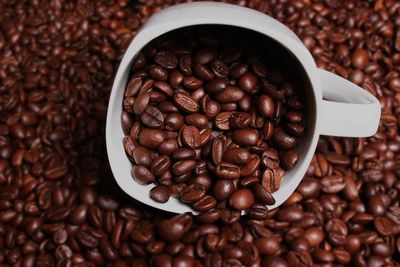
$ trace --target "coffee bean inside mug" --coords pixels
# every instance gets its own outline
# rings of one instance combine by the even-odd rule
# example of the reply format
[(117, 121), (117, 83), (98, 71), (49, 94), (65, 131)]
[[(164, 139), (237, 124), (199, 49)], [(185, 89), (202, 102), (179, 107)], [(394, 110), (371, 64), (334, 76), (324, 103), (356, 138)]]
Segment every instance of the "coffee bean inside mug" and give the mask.
[(278, 63), (270, 58), (275, 49), (261, 40), (259, 35), (244, 30), (219, 26), (204, 26), (180, 29), (166, 34), (153, 41), (142, 50), (133, 62), (131, 76), (125, 91), (121, 121), (125, 135), (124, 142), (125, 151), (132, 164), (132, 178), (139, 184), (157, 184), (150, 192), (150, 198), (163, 204), (172, 196), (186, 203), (199, 212), (209, 212), (216, 208), (225, 209), (228, 215), (240, 211), (248, 211), (249, 216), (258, 219), (265, 219), (268, 214), (263, 206), (275, 204), (272, 193), (278, 190), (286, 172), (294, 168), (299, 160), (299, 154), (295, 151), (306, 128), (305, 103), (302, 96), (304, 90), (303, 85), (291, 68), (285, 67), (285, 62)]

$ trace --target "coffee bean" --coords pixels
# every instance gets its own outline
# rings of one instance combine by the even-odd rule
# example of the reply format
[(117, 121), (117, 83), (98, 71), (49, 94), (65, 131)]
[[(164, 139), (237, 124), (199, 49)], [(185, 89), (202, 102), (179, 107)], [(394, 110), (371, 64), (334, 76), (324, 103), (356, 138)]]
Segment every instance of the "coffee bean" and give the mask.
[(228, 67), (222, 60), (216, 59), (211, 64), (211, 68), (214, 74), (218, 77), (226, 77), (228, 74)]
[(220, 162), (222, 163), (218, 164), (215, 170), (215, 173), (218, 178), (223, 179), (234, 180), (239, 178), (240, 176), (240, 168), (236, 165), (224, 162)]
[(247, 93), (251, 94), (256, 92), (257, 91), (259, 86), (257, 77), (252, 73), (250, 72), (245, 72), (244, 74), (240, 76), (239, 83), (238, 82), (239, 87)]
[(166, 130), (177, 131), (184, 125), (184, 117), (182, 114), (178, 113), (171, 113), (167, 115), (164, 121), (165, 127)]
[(172, 242), (177, 241), (185, 235), (189, 230), (192, 224), (192, 215), (188, 213), (183, 213), (185, 214), (178, 215), (166, 220), (163, 220), (158, 226), (158, 231), (160, 235), (164, 240)]
[(149, 76), (155, 80), (161, 81), (165, 81), (168, 80), (168, 74), (167, 69), (166, 71), (163, 67), (156, 65), (150, 65), (148, 69)]
[(139, 115), (143, 113), (146, 109), (149, 103), (150, 99), (150, 92), (145, 92), (141, 94), (139, 94), (139, 95), (135, 101), (133, 110), (135, 114)]
[(229, 82), (227, 79), (223, 78), (216, 78), (206, 83), (205, 86), (206, 92), (210, 94), (215, 95), (223, 92), (226, 87), (228, 86)]
[(208, 211), (214, 208), (217, 204), (216, 200), (212, 196), (206, 195), (208, 196), (205, 196), (193, 204), (194, 209), (198, 211), (203, 212)]
[(149, 168), (152, 160), (151, 152), (146, 148), (142, 146), (137, 146), (132, 149), (132, 155), (131, 155), (133, 159), (136, 164), (145, 166)]
[(226, 162), (241, 166), (244, 165), (246, 165), (250, 160), (250, 154), (246, 149), (240, 148), (231, 148), (227, 150), (226, 150), (223, 157), (223, 160)]
[(165, 140), (165, 132), (161, 130), (155, 129), (150, 129), (146, 128), (141, 131), (138, 138), (140, 144), (149, 149), (153, 149), (158, 148), (161, 143)]
[(193, 91), (202, 87), (204, 81), (197, 78), (194, 76), (187, 76), (183, 78), (183, 83), (184, 87), (191, 91)]
[(333, 175), (331, 176), (325, 176), (321, 181), (321, 189), (323, 192), (330, 193), (337, 193), (344, 189), (345, 185), (345, 181), (343, 177), (338, 175), (334, 176)]
[(265, 189), (269, 192), (271, 193), (276, 191), (280, 186), (282, 178), (281, 172), (277, 169), (269, 169), (265, 170), (262, 176), (262, 184)]
[(217, 58), (217, 53), (214, 49), (210, 48), (202, 48), (204, 49), (200, 49), (197, 53), (194, 54), (194, 61), (200, 64), (207, 64)]
[(284, 130), (280, 128), (276, 128), (273, 135), (273, 139), (276, 145), (283, 149), (289, 150), (287, 149), (292, 149), (296, 146), (297, 142), (297, 139), (291, 136), (284, 132)]
[(247, 64), (242, 63), (238, 63), (240, 64), (236, 64), (230, 71), (229, 74), (231, 77), (236, 79), (241, 77), (242, 76), (247, 72), (249, 68)]
[(259, 168), (260, 164), (260, 159), (257, 155), (253, 154), (252, 154), (250, 158), (250, 160), (247, 165), (244, 166), (240, 171), (240, 176), (249, 176), (251, 175)]
[(219, 179), (221, 180), (216, 181), (213, 188), (214, 195), (217, 201), (220, 201), (228, 199), (231, 194), (234, 190), (235, 188), (234, 184), (232, 180), (225, 180)]
[(275, 204), (275, 200), (271, 194), (265, 187), (260, 184), (256, 184), (253, 189), (253, 192), (256, 199), (258, 201), (262, 204), (267, 205), (271, 205)]
[(265, 167), (270, 169), (274, 169), (278, 167), (280, 162), (278, 153), (275, 149), (271, 148), (267, 148), (263, 153), (261, 157), (262, 162)]
[(177, 67), (178, 63), (178, 61), (176, 57), (171, 53), (167, 51), (159, 51), (154, 57), (155, 62), (164, 68), (169, 69), (173, 69)]
[(173, 90), (169, 84), (165, 82), (160, 81), (156, 81), (155, 83), (154, 81), (153, 87), (158, 90), (162, 93), (166, 95), (167, 96), (172, 97), (173, 95)]
[(230, 127), (229, 121), (232, 114), (232, 112), (220, 112), (215, 118), (215, 125), (219, 130), (226, 131), (230, 129), (229, 125)]
[(196, 127), (200, 129), (207, 128), (208, 126), (208, 120), (206, 116), (202, 114), (198, 113), (192, 113), (194, 114), (190, 114), (185, 117), (185, 122), (189, 125), (191, 125)]
[(161, 203), (166, 203), (169, 199), (170, 195), (170, 191), (168, 187), (164, 185), (158, 185), (156, 186), (150, 190), (150, 192), (149, 196), (155, 201)]
[(234, 130), (233, 133), (232, 137), (234, 141), (240, 145), (247, 146), (256, 145), (258, 141), (259, 137), (259, 133), (257, 130), (246, 128), (247, 129), (242, 129)]
[(186, 148), (178, 148), (177, 151), (176, 149), (172, 155), (172, 158), (175, 160), (195, 159), (196, 155), (196, 154), (195, 150)]
[(362, 69), (368, 64), (369, 60), (369, 56), (367, 51), (363, 49), (357, 49), (352, 55), (351, 59), (352, 61), (353, 66), (359, 69)]
[(201, 145), (201, 138), (199, 130), (196, 127), (192, 126), (185, 126), (182, 128), (181, 135), (180, 133), (182, 143), (185, 144), (188, 148), (195, 149), (200, 147)]
[(192, 113), (197, 112), (199, 109), (199, 107), (197, 103), (188, 95), (181, 93), (176, 93), (174, 96), (174, 101), (178, 108), (185, 112)]
[(131, 173), (132, 176), (135, 181), (141, 184), (148, 184), (154, 181), (155, 179), (154, 175), (144, 166), (140, 165), (137, 165), (133, 166)]
[(215, 75), (214, 74), (210, 69), (203, 65), (198, 63), (196, 63), (193, 68), (195, 73), (197, 77), (204, 81), (209, 81), (213, 80)]
[(182, 190), (180, 194), (180, 199), (185, 202), (195, 202), (199, 200), (205, 195), (206, 191), (205, 187), (202, 185), (194, 183)]
[(161, 156), (152, 161), (150, 168), (151, 172), (156, 176), (160, 176), (166, 172), (170, 168), (171, 162), (169, 157), (165, 155), (163, 156)]
[(253, 205), (254, 201), (254, 197), (250, 189), (236, 189), (231, 195), (229, 199), (229, 204), (234, 208), (238, 210), (244, 210), (248, 208)]
[(299, 157), (297, 152), (294, 150), (288, 150), (283, 153), (281, 161), (282, 162), (282, 166), (287, 170), (291, 170), (297, 164), (298, 160)]
[(174, 174), (179, 176), (180, 175), (187, 173), (193, 170), (196, 166), (196, 161), (192, 160), (182, 160), (177, 162), (172, 165), (171, 170)]
[(240, 128), (245, 128), (249, 125), (251, 120), (251, 116), (247, 113), (243, 112), (233, 112), (229, 118), (229, 126), (233, 128), (237, 128), (242, 129)]
[(278, 242), (277, 238), (271, 237), (262, 237), (264, 238), (257, 239), (255, 242), (255, 244), (259, 250), (262, 254), (273, 255), (279, 250), (280, 246), (279, 241)]
[(152, 128), (160, 128), (164, 123), (164, 117), (160, 110), (155, 107), (151, 105), (148, 105), (145, 111), (141, 115), (141, 120), (143, 123), (145, 125)]
[(141, 77), (136, 77), (132, 79), (131, 79), (128, 84), (124, 95), (126, 96), (124, 97), (136, 96), (138, 93), (143, 84), (143, 81)]
[(235, 86), (229, 85), (228, 85), (223, 92), (220, 93), (215, 96), (215, 100), (221, 103), (225, 103), (238, 102), (244, 97), (244, 92), (239, 88)]

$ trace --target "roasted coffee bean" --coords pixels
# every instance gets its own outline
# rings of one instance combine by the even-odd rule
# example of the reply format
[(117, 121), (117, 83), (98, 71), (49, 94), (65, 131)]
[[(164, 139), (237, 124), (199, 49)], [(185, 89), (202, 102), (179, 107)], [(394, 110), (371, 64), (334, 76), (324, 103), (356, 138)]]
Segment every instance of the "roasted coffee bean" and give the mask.
[(204, 81), (209, 81), (213, 79), (214, 79), (215, 76), (213, 72), (207, 67), (201, 64), (197, 63), (195, 63), (193, 68), (195, 73), (197, 77)]
[(171, 113), (167, 115), (164, 121), (165, 127), (166, 130), (177, 131), (184, 125), (184, 117), (182, 114), (178, 113)]
[(167, 186), (163, 185), (157, 185), (150, 190), (150, 192), (149, 196), (155, 201), (161, 203), (166, 203), (169, 199), (171, 193), (169, 188)]
[(133, 110), (135, 114), (139, 115), (143, 113), (146, 109), (150, 101), (151, 92), (145, 92), (141, 94), (136, 98), (134, 105)]
[(226, 87), (228, 86), (229, 82), (227, 79), (223, 78), (216, 78), (206, 83), (205, 86), (206, 92), (210, 94), (215, 95), (223, 92)]
[(168, 69), (172, 69), (176, 68), (178, 64), (178, 60), (177, 59), (173, 54), (167, 51), (159, 51), (156, 55), (155, 53), (154, 59), (156, 63), (164, 68)]
[(237, 79), (244, 75), (248, 70), (249, 68), (250, 67), (246, 64), (242, 63), (238, 63), (232, 68), (231, 69), (229, 73), (230, 77)]
[(230, 129), (229, 125), (230, 127), (229, 121), (232, 114), (232, 112), (220, 112), (215, 118), (215, 125), (219, 130), (226, 131)]
[(142, 146), (137, 146), (132, 149), (132, 155), (131, 155), (133, 159), (136, 164), (141, 165), (148, 167), (150, 167), (150, 165), (152, 160), (151, 151), (146, 148)]
[(165, 140), (165, 132), (161, 130), (155, 129), (150, 129), (146, 128), (141, 131), (138, 138), (140, 144), (149, 149), (153, 149), (158, 148), (161, 143)]
[(151, 128), (160, 128), (164, 123), (164, 117), (160, 110), (155, 107), (151, 105), (148, 105), (145, 111), (141, 115), (141, 120), (143, 124)]
[(141, 184), (148, 184), (154, 181), (155, 179), (154, 175), (144, 166), (140, 165), (137, 165), (133, 166), (131, 173), (132, 176), (135, 181)]
[(185, 235), (189, 230), (192, 224), (192, 216), (189, 212), (184, 214), (178, 215), (166, 220), (163, 220), (158, 226), (158, 231), (160, 235), (164, 240), (172, 242), (177, 241)]
[(184, 126), (182, 129), (180, 136), (181, 138), (181, 142), (189, 148), (194, 149), (199, 148), (201, 145), (201, 139), (200, 132), (196, 127), (192, 126)]
[(185, 122), (186, 124), (194, 126), (200, 129), (203, 129), (208, 127), (208, 120), (206, 116), (202, 114), (198, 113), (192, 113), (194, 114), (190, 114), (185, 117)]
[(359, 69), (363, 69), (368, 64), (369, 60), (369, 56), (368, 52), (364, 49), (357, 49), (352, 55), (351, 59), (352, 61), (353, 66)]
[(240, 171), (240, 175), (243, 176), (249, 176), (253, 174), (259, 168), (260, 164), (260, 158), (257, 156), (259, 155), (252, 154), (250, 158), (250, 160)]
[(254, 202), (254, 197), (252, 192), (248, 189), (236, 189), (231, 195), (229, 199), (229, 204), (234, 208), (238, 210), (244, 210), (252, 206)]
[(278, 153), (275, 149), (271, 148), (267, 148), (263, 153), (261, 157), (262, 162), (265, 167), (270, 169), (274, 169), (278, 167), (280, 162)]
[(210, 99), (208, 95), (205, 95), (201, 100), (201, 107), (203, 112), (207, 117), (209, 120), (213, 119), (219, 114), (221, 110), (221, 106), (215, 101)]
[(187, 76), (183, 78), (183, 82), (182, 82), (184, 87), (191, 91), (195, 91), (197, 89), (201, 88), (203, 84), (203, 80), (201, 80), (197, 78), (194, 76)]
[(239, 79), (238, 83), (239, 87), (245, 91), (245, 92), (250, 94), (254, 93), (258, 90), (259, 86), (257, 77), (252, 73), (250, 72), (245, 72)]
[(180, 109), (185, 112), (192, 113), (196, 112), (199, 110), (199, 106), (192, 97), (183, 93), (182, 93), (179, 92), (174, 95), (174, 102), (177, 106)]
[(196, 154), (195, 150), (187, 148), (177, 148), (172, 155), (172, 158), (175, 160), (195, 159), (196, 155)]
[(232, 136), (233, 140), (238, 144), (244, 146), (249, 146), (256, 145), (259, 139), (259, 133), (257, 130), (253, 129), (245, 128), (247, 129), (242, 129), (234, 130)]
[(208, 195), (203, 197), (202, 198), (193, 204), (194, 209), (201, 212), (205, 212), (210, 210), (214, 208), (217, 204), (217, 201), (212, 196)]
[(241, 148), (231, 148), (226, 150), (223, 156), (223, 160), (226, 162), (241, 166), (244, 165), (246, 165), (250, 160), (250, 154), (248, 151), (248, 150)]
[(279, 189), (281, 183), (282, 177), (281, 171), (280, 171), (277, 169), (266, 169), (262, 175), (262, 184), (265, 189), (269, 192), (271, 193), (274, 192)]
[(151, 65), (148, 70), (149, 76), (155, 80), (161, 81), (165, 81), (168, 80), (168, 74), (167, 69), (166, 71), (163, 67), (156, 65)]
[(262, 185), (257, 183), (252, 189), (256, 200), (262, 204), (267, 205), (271, 205), (275, 204), (275, 200), (269, 191)]
[(228, 67), (222, 60), (216, 59), (211, 64), (211, 68), (214, 74), (218, 77), (226, 77), (228, 74)]
[(258, 108), (261, 115), (264, 116), (271, 119), (274, 114), (275, 110), (275, 106), (273, 101), (272, 98), (267, 95), (262, 95), (259, 97), (258, 104)]
[(152, 161), (150, 168), (151, 172), (156, 176), (160, 176), (166, 172), (170, 168), (171, 162), (169, 157), (165, 155), (163, 156), (161, 156)]
[(240, 128), (245, 128), (249, 125), (251, 121), (251, 117), (248, 113), (242, 112), (233, 112), (229, 118), (229, 126), (233, 128), (237, 128), (242, 129)]
[(180, 199), (185, 202), (195, 202), (199, 200), (204, 196), (206, 192), (206, 188), (203, 185), (195, 183), (193, 184), (192, 184), (187, 187), (180, 192)]
[(153, 87), (158, 90), (162, 93), (166, 95), (167, 96), (172, 97), (173, 95), (173, 90), (169, 84), (165, 82), (160, 81), (156, 81), (155, 83), (154, 81)]
[(282, 165), (286, 170), (291, 170), (297, 163), (299, 158), (298, 153), (294, 150), (289, 150), (284, 152), (281, 159)]
[(215, 100), (221, 103), (226, 103), (239, 102), (244, 96), (245, 95), (243, 91), (239, 88), (235, 86), (229, 85), (228, 85), (223, 92), (220, 93), (215, 96)]
[(228, 199), (231, 194), (234, 190), (235, 188), (234, 184), (232, 180), (225, 180), (219, 179), (221, 180), (216, 181), (213, 188), (213, 192), (215, 197), (217, 201), (220, 201)]
[(179, 146), (178, 147), (178, 143), (176, 139), (170, 139), (165, 141), (160, 144), (159, 148), (158, 148), (161, 155), (167, 155), (169, 156), (177, 150)]
[(172, 165), (171, 170), (173, 173), (174, 174), (179, 176), (187, 173), (193, 170), (196, 166), (196, 161), (192, 160), (182, 160), (177, 162)]
[(216, 50), (215, 50), (211, 48), (205, 48), (201, 49), (197, 52), (194, 55), (194, 61), (200, 64), (207, 64), (216, 59), (218, 55)]
[(218, 178), (223, 179), (234, 180), (239, 178), (240, 176), (240, 168), (236, 165), (224, 162), (221, 162), (216, 166), (215, 173)]
[(275, 129), (273, 136), (274, 143), (279, 147), (286, 150), (293, 149), (296, 145), (297, 143), (297, 139), (291, 136), (284, 132), (284, 130), (280, 128), (276, 128), (278, 129)]

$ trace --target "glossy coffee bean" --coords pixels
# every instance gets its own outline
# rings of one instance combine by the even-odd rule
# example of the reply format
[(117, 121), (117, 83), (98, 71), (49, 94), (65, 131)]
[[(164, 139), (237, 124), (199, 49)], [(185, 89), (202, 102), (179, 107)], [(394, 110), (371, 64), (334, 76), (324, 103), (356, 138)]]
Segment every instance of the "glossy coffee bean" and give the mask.
[(248, 189), (236, 189), (232, 194), (229, 199), (229, 204), (234, 208), (238, 210), (244, 210), (250, 207), (254, 202), (254, 197), (252, 192)]

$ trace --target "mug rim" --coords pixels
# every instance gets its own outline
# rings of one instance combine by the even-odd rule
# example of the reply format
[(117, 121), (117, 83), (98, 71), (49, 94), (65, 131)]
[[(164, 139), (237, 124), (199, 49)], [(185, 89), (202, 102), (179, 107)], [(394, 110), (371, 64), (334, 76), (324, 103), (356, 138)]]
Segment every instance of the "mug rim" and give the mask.
[[(199, 25), (223, 25), (243, 28), (252, 31), (257, 32), (270, 38), (281, 45), (293, 55), (302, 67), (308, 79), (314, 102), (314, 121), (312, 125), (308, 125), (311, 137), (308, 144), (308, 148), (302, 154), (303, 158), (295, 169), (303, 175), (311, 160), (317, 144), (320, 133), (319, 124), (319, 114), (322, 98), (322, 93), (317, 75), (315, 62), (306, 48), (296, 36), (296, 39), (291, 36), (265, 26), (266, 22), (274, 24), (285, 28), (294, 34), (291, 30), (281, 23), (273, 18), (260, 12), (251, 9), (223, 3), (205, 2), (195, 2), (176, 5), (163, 10), (153, 15), (142, 27), (130, 44), (125, 53), (118, 68), (112, 88), (107, 116), (106, 129), (106, 145), (112, 172), (116, 172), (115, 168), (116, 160), (109, 155), (114, 154), (115, 148), (111, 147), (111, 140), (115, 139), (114, 129), (110, 126), (115, 105), (119, 105), (119, 115), (122, 111), (122, 103), (116, 100), (118, 92), (123, 93), (131, 66), (137, 54), (150, 42), (156, 38), (164, 34), (181, 28)], [(190, 9), (200, 8), (214, 10), (220, 8), (228, 8), (237, 12), (253, 16), (257, 15), (259, 19), (264, 20), (264, 27), (257, 23), (251, 24), (251, 22), (244, 20), (235, 20), (227, 16), (221, 16), (218, 18), (204, 19), (208, 13), (197, 13), (198, 19), (194, 16), (187, 20), (177, 18), (173, 20), (165, 20), (174, 12), (181, 8)], [(177, 210), (172, 202), (179, 201), (172, 197), (168, 202), (163, 204), (155, 202), (147, 196), (143, 197), (134, 196), (126, 188), (124, 183), (118, 175), (114, 175), (118, 185), (129, 195), (142, 202), (151, 206), (162, 206), (165, 210), (175, 212), (182, 212), (190, 210), (190, 207), (181, 211)], [(283, 194), (282, 190), (278, 190), (272, 194), (279, 199), (291, 194), (302, 180), (303, 177), (291, 177), (289, 187), (292, 192)], [(283, 201), (277, 201), (277, 203), (268, 207), (273, 208), (280, 205)], [(119, 155), (127, 159), (124, 149)], [(132, 183), (139, 184), (130, 177)], [(154, 183), (144, 187), (154, 187)], [(124, 79), (125, 85), (121, 86)], [(122, 139), (117, 141), (122, 143)]]

